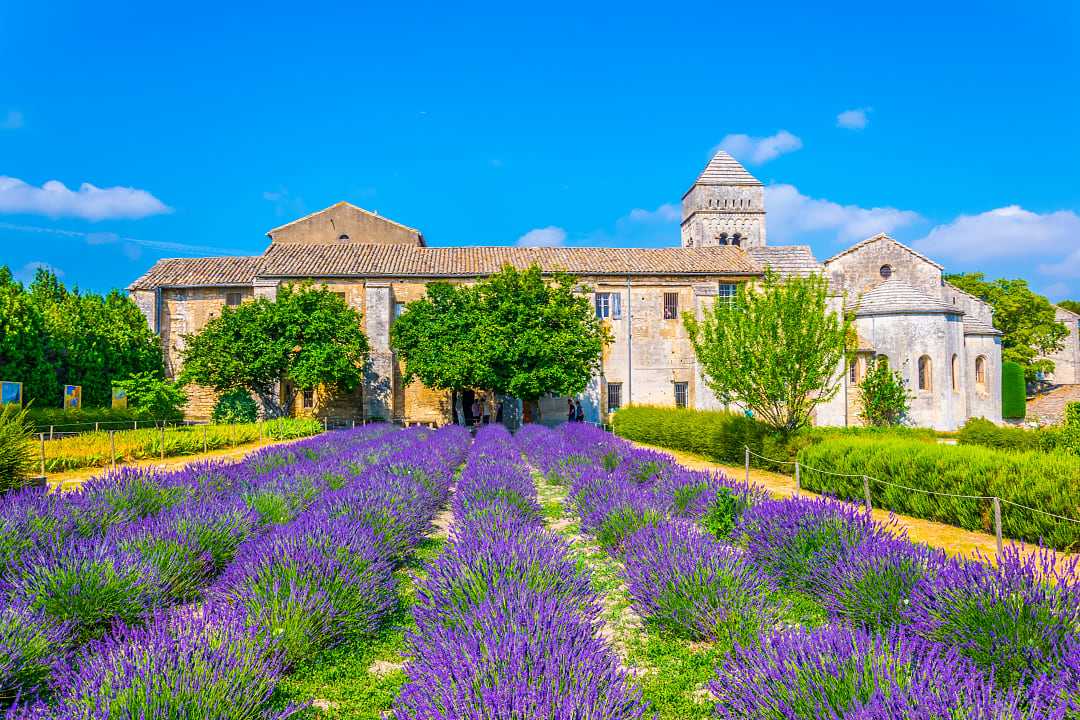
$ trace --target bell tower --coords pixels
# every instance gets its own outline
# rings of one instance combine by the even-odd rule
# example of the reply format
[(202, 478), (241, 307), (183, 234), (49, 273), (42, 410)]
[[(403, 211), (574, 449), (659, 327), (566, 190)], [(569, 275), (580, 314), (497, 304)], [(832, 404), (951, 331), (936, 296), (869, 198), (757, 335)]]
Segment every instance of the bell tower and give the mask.
[(716, 153), (682, 200), (681, 242), (684, 247), (697, 247), (723, 245), (736, 245), (744, 248), (766, 246), (764, 186), (729, 154), (721, 150)]

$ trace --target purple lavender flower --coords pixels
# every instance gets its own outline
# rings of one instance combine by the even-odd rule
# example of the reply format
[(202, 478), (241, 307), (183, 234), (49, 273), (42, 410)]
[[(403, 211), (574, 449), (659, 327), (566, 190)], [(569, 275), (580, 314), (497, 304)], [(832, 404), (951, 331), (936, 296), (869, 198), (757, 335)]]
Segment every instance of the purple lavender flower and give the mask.
[(993, 675), (1003, 685), (1031, 682), (1037, 676), (1058, 671), (1080, 634), (1080, 560), (1060, 561), (1050, 549), (1027, 553), (1011, 545), (1005, 551), (997, 567), (980, 560), (952, 560), (943, 571), (925, 576), (915, 587), (910, 603), (904, 612), (905, 619), (912, 624), (912, 631), (926, 638), (954, 648)]
[(51, 673), (52, 665), (70, 643), (70, 627), (64, 623), (57, 623), (41, 611), (30, 607), (24, 600), (13, 600), (0, 605), (0, 708), (33, 696), (42, 690)]
[(111, 527), (156, 513), (181, 501), (187, 494), (189, 488), (177, 481), (177, 476), (161, 474), (152, 469), (124, 466), (114, 471), (109, 471), (88, 481), (79, 491), (68, 498), (71, 505), (71, 512), (77, 532), (84, 537), (99, 536)]
[(84, 720), (204, 718), (208, 720), (274, 720), (290, 716), (295, 709), (275, 710), (270, 698), (283, 667), (282, 655), (272, 640), (245, 622), (244, 615), (226, 608), (216, 607), (155, 614), (145, 627), (120, 625), (112, 634), (88, 646), (83, 654), (62, 673), (58, 686), (63, 688), (58, 715), (66, 719)]
[(750, 642), (763, 632), (771, 631), (780, 621), (780, 606), (775, 597), (775, 588), (756, 566), (746, 562), (741, 551), (723, 545), (691, 523), (684, 521), (666, 521), (636, 532), (628, 539), (624, 558), (627, 586), (635, 610), (648, 620), (694, 640), (726, 640)]
[(884, 630), (904, 622), (903, 612), (909, 607), (913, 590), (924, 577), (942, 571), (947, 565), (947, 557), (943, 551), (912, 543), (904, 537), (879, 538), (875, 536), (843, 547), (835, 562), (824, 562), (811, 569), (808, 582), (811, 594), (820, 599), (831, 616), (847, 625), (875, 630)]
[(718, 699), (716, 715), (723, 720), (765, 720), (861, 718), (865, 720), (889, 720), (963, 718), (986, 720), (1021, 720), (1027, 717), (1019, 695), (994, 689), (992, 681), (954, 651), (894, 631), (884, 636), (837, 627), (829, 627), (814, 631), (795, 630), (776, 634), (753, 646), (737, 646), (721, 666), (710, 688)]
[(54, 621), (69, 624), (75, 642), (80, 643), (99, 636), (116, 620), (135, 625), (163, 601), (163, 588), (156, 569), (137, 554), (120, 550), (110, 543), (99, 539), (86, 539), (28, 553), (20, 565), (10, 570), (5, 579), (9, 595), (42, 612)]
[(245, 544), (219, 580), (213, 596), (244, 608), (251, 622), (282, 643), (288, 662), (292, 664), (320, 649), (374, 630), (394, 605), (396, 598), (390, 564), (380, 552), (379, 538), (368, 528), (313, 513)]
[(597, 635), (596, 623), (583, 618), (556, 596), (535, 593), (518, 584), (507, 594), (502, 589), (462, 609), (457, 623), (426, 626), (420, 635), (411, 638), (414, 650), (406, 665), (407, 681), (396, 703), (394, 716), (399, 720), (435, 720), (449, 717), (497, 719), (528, 718), (622, 720), (645, 718), (647, 708), (629, 682), (609, 647)]
[(780, 583), (805, 590), (815, 568), (836, 563), (846, 547), (868, 539), (888, 539), (897, 533), (894, 525), (884, 526), (875, 522), (870, 515), (857, 506), (826, 499), (789, 498), (782, 500), (766, 500), (747, 509), (732, 534), (736, 538), (745, 538), (748, 556)]
[(44, 544), (62, 544), (72, 532), (72, 522), (64, 503), (65, 498), (57, 493), (50, 493), (47, 488), (27, 488), (0, 494), (0, 572), (18, 564), (24, 554)]

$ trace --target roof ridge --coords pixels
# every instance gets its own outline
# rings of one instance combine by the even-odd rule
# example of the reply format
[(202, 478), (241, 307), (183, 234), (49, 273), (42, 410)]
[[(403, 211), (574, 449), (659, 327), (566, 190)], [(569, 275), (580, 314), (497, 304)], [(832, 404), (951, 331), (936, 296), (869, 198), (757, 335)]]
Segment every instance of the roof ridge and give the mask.
[(309, 219), (315, 216), (341, 206), (348, 206), (369, 216), (377, 218), (388, 223), (417, 234), (422, 237), (422, 233), (418, 229), (408, 226), (375, 212), (368, 210), (348, 201), (340, 200), (325, 208), (310, 213), (306, 215), (266, 231), (266, 235), (269, 236), (278, 231)]
[(887, 240), (904, 250), (936, 267), (940, 270), (944, 270), (944, 266), (938, 263), (925, 255), (902, 243), (884, 232), (880, 232), (857, 243), (823, 261), (823, 264), (827, 265), (832, 262), (843, 256), (851, 253), (873, 242), (880, 240)]

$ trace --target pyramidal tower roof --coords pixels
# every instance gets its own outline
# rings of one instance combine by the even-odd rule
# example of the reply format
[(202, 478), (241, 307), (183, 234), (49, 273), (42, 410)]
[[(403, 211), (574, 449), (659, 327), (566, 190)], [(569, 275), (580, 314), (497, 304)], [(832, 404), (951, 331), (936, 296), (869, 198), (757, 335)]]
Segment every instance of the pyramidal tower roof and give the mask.
[(759, 186), (763, 184), (753, 176), (733, 157), (725, 151), (721, 150), (714, 155), (694, 184), (707, 185), (741, 185)]

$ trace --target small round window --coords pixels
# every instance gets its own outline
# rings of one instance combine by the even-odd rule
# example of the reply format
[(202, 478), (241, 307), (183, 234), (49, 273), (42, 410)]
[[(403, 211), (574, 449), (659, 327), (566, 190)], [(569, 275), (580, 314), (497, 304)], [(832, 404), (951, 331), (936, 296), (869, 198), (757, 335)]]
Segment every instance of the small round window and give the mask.
[(893, 272), (892, 266), (887, 264), (880, 267), (879, 273), (882, 278), (887, 280), (892, 276)]
[(346, 234), (342, 234), (338, 237), (339, 241), (346, 242), (350, 239), (348, 235)]

